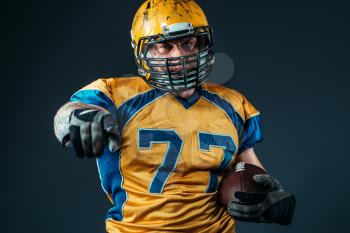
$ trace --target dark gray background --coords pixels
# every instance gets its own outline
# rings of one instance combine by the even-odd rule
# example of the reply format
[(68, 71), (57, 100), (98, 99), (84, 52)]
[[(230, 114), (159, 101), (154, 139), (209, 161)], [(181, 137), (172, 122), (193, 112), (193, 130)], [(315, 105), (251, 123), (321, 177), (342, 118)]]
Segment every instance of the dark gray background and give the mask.
[[(349, 178), (348, 170), (349, 154), (346, 147), (349, 137), (349, 103), (349, 39), (349, 5), (342, 1), (237, 1), (198, 1), (206, 12), (209, 21), (214, 30), (216, 42), (215, 49), (232, 57), (236, 66), (235, 76), (224, 85), (238, 90), (245, 94), (263, 114), (264, 142), (256, 146), (257, 153), (271, 174), (277, 177), (288, 191), (295, 193), (298, 201), (293, 225), (287, 227), (271, 224), (238, 223), (237, 232), (281, 233), (286, 232), (349, 232)], [(99, 77), (111, 77), (136, 72), (129, 37), (132, 18), (141, 1), (61, 1), (13, 1), (13, 6), (5, 5), (4, 46), (6, 50), (5, 70), (2, 74), (3, 80), (2, 88), (3, 100), (5, 136), (10, 135), (10, 141), (4, 140), (1, 168), (2, 183), (1, 188), (2, 211), (1, 218), (1, 232), (51, 233), (74, 232), (103, 232), (105, 214), (110, 205), (101, 189), (95, 161), (77, 159), (71, 150), (61, 148), (53, 135), (53, 119), (55, 112), (75, 91)]]

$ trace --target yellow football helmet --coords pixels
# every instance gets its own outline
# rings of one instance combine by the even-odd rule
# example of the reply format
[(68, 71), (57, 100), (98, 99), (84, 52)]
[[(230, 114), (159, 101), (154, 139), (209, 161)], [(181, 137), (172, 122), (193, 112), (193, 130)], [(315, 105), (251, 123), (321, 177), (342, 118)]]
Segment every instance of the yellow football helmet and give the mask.
[[(146, 0), (141, 6), (136, 13), (132, 24), (131, 35), (131, 41), (139, 73), (149, 85), (167, 91), (181, 91), (196, 87), (202, 84), (208, 77), (211, 71), (214, 59), (212, 31), (208, 24), (207, 19), (203, 11), (194, 0)], [(183, 39), (192, 37), (197, 37), (198, 52), (186, 56), (163, 58), (150, 57), (148, 51), (154, 44)], [(183, 68), (175, 70), (170, 67), (177, 67), (181, 66)]]

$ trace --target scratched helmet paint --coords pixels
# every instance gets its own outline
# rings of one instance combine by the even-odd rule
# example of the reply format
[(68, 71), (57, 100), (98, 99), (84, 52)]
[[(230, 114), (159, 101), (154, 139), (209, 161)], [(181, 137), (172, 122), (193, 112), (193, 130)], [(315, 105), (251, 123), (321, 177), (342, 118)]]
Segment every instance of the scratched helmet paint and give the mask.
[[(138, 10), (134, 18), (131, 31), (132, 45), (139, 73), (149, 85), (167, 91), (173, 91), (175, 92), (187, 90), (201, 85), (208, 77), (212, 69), (214, 58), (212, 31), (208, 24), (207, 19), (203, 11), (194, 0), (146, 0)], [(150, 56), (149, 49), (156, 43), (161, 43), (181, 39), (188, 37), (196, 37), (198, 44), (198, 52), (186, 56), (163, 58), (157, 58)], [(183, 69), (172, 69), (179, 66)]]

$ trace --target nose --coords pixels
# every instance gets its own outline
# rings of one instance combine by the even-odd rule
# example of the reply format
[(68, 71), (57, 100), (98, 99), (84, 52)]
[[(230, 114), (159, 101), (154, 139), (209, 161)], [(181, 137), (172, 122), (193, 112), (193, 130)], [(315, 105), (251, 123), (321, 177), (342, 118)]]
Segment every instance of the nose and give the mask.
[(178, 45), (180, 44), (176, 44), (171, 51), (171, 54), (169, 54), (173, 57), (177, 57), (184, 56), (186, 55), (186, 52)]
[[(171, 51), (170, 56), (171, 57), (181, 57), (187, 55), (185, 51), (182, 50), (179, 46), (180, 45), (175, 45)], [(181, 71), (183, 68), (182, 64), (180, 64), (175, 66), (171, 66), (168, 68), (172, 71)], [(169, 60), (169, 64), (174, 64), (179, 63), (183, 60), (179, 59)]]

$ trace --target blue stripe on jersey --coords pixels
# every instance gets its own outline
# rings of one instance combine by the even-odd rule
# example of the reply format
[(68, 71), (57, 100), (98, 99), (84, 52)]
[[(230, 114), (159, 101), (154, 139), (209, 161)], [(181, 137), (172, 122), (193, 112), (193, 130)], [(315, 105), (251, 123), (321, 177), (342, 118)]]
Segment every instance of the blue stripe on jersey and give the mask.
[(90, 104), (98, 106), (103, 108), (109, 111), (113, 116), (115, 119), (117, 112), (116, 107), (113, 101), (104, 93), (98, 90), (82, 90), (77, 92), (71, 96), (70, 101), (74, 102), (77, 101), (87, 104)]
[[(110, 152), (107, 146), (104, 150), (104, 154), (101, 158), (97, 159), (97, 163), (98, 169), (100, 176), (102, 189), (108, 194), (111, 194), (114, 202), (114, 207), (109, 210), (107, 214), (107, 219), (112, 218), (121, 222), (123, 218), (122, 212), (122, 208), (126, 200), (127, 194), (122, 188), (122, 182), (123, 178), (120, 169), (120, 149), (115, 153)], [(116, 118), (117, 114), (117, 110), (114, 103), (107, 95), (102, 92), (98, 90), (81, 90), (72, 95), (71, 99), (69, 100), (73, 102), (78, 101), (86, 104), (90, 104), (98, 106), (103, 108), (107, 110)]]
[(244, 131), (240, 140), (240, 147), (238, 151), (238, 153), (239, 153), (249, 148), (253, 147), (255, 143), (261, 142), (263, 139), (263, 137), (260, 125), (261, 119), (261, 115), (257, 115), (255, 116), (250, 118), (245, 122)]
[(260, 127), (260, 115), (255, 116), (245, 121), (235, 110), (231, 104), (227, 101), (222, 98), (218, 95), (214, 93), (210, 92), (206, 90), (202, 90), (202, 94), (203, 98), (222, 109), (229, 117), (236, 128), (238, 133), (239, 139), (239, 147), (238, 154), (246, 149), (253, 147), (255, 143), (262, 141), (262, 135)]
[(126, 202), (127, 194), (122, 188), (123, 177), (120, 168), (120, 150), (114, 153), (110, 152), (108, 148), (105, 148), (103, 157), (97, 159), (98, 170), (100, 174), (101, 182), (103, 188), (107, 194), (112, 194), (114, 205), (107, 213), (107, 219), (111, 218), (115, 220), (122, 221), (123, 217), (122, 210), (124, 203)]
[(140, 94), (134, 97), (123, 104), (118, 108), (118, 112), (120, 113), (120, 117), (118, 121), (120, 125), (120, 129), (123, 129), (134, 116), (140, 111), (148, 105), (152, 103), (158, 99), (159, 98), (167, 94), (167, 93), (160, 91), (156, 89), (153, 89), (145, 93), (141, 94)]
[(212, 93), (206, 90), (202, 90), (202, 96), (208, 101), (222, 109), (229, 117), (236, 128), (238, 132), (238, 135), (240, 135), (243, 128), (244, 122), (244, 121), (240, 116), (235, 110), (231, 104), (225, 100), (221, 98), (221, 97), (214, 93)]

